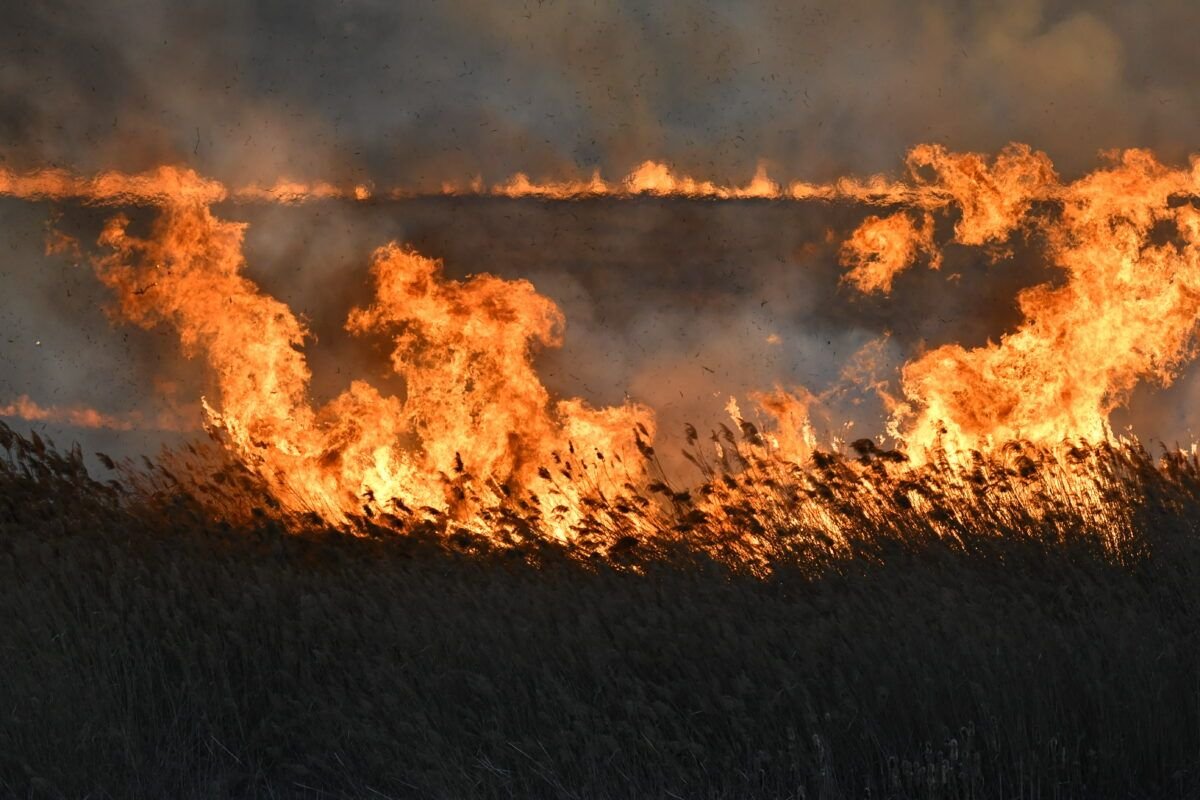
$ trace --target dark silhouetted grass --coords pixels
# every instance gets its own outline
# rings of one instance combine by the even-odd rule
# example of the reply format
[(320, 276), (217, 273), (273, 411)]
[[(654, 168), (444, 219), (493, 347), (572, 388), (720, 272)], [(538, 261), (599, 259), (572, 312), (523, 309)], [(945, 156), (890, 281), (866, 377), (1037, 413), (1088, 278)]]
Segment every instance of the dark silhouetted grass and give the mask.
[(25, 442), (0, 473), (0, 794), (17, 797), (844, 798), (1006, 798), (1197, 797), (1200, 787), (1200, 549), (1191, 508), (1173, 494), (1169, 512), (1149, 501), (1138, 512), (1138, 554), (1121, 564), (1098, 536), (920, 538), (917, 544), (887, 537), (818, 571), (799, 563), (754, 576), (682, 547), (622, 563), (572, 556), (547, 546), (476, 552), (466, 544), (429, 535), (353, 537), (313, 528), (292, 533), (264, 514), (218, 523), (185, 496), (131, 497), (84, 475), (79, 457)]

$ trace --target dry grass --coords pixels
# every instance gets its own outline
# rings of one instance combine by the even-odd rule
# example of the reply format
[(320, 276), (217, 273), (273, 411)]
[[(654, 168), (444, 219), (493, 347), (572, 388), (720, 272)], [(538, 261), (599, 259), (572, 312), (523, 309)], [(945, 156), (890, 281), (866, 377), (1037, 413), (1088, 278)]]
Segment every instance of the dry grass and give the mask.
[[(706, 489), (688, 494), (662, 484), (647, 511), (666, 526), (661, 537), (625, 542), (613, 497), (596, 509), (597, 540), (570, 551), (542, 539), (515, 510), (509, 544), (483, 541), (440, 519), (363, 516), (355, 537), (258, 507), (254, 477), (230, 465), (199, 473), (182, 462), (213, 464), (201, 451), (125, 472), (112, 484), (90, 478), (79, 455), (0, 429), (0, 616), (0, 794), (23, 797), (561, 797), (996, 798), (1195, 797), (1200, 791), (1200, 562), (1194, 463), (1177, 458), (1161, 464), (1133, 446), (1087, 451), (1114, 518), (1052, 494), (1060, 459), (1019, 447), (1011, 465), (981, 464), (983, 483), (951, 481), (936, 462), (923, 480), (939, 514), (905, 508), (903, 500), (852, 503), (866, 469), (888, 469), (888, 459), (866, 448), (865, 461), (828, 458), (806, 472), (765, 460), (743, 436), (726, 452), (745, 463), (711, 467)], [(783, 512), (806, 491), (860, 526), (851, 541), (827, 542)], [(700, 503), (725, 490), (730, 511), (697, 513)], [(768, 544), (744, 558), (748, 535)], [(1127, 524), (1115, 550), (1110, 524)]]

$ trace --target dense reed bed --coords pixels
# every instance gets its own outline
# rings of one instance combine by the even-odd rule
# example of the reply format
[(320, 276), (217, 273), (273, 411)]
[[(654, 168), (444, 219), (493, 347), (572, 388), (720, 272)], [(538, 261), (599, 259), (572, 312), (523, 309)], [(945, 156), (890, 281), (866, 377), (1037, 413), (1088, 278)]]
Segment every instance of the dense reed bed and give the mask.
[[(822, 457), (800, 472), (756, 456), (751, 431), (728, 445), (729, 469), (709, 463), (706, 485), (688, 491), (665, 484), (645, 491), (647, 503), (596, 497), (592, 531), (572, 547), (535, 534), (512, 507), (495, 512), (508, 537), (485, 538), (431, 514), (364, 515), (347, 531), (281, 515), (259, 498), (249, 474), (198, 451), (137, 468), (85, 470), (83, 455), (0, 429), (0, 708), (0, 794), (21, 797), (557, 797), (997, 798), (1194, 797), (1200, 790), (1200, 540), (1196, 534), (1196, 467), (1189, 457), (1155, 458), (1132, 443), (1107, 445), (1060, 456), (1022, 448), (967, 469), (934, 462), (900, 491), (877, 476), (896, 462), (863, 443), (850, 457)], [(847, 535), (834, 541), (789, 510), (819, 500)], [(1098, 502), (1053, 489), (1083, 463)], [(637, 505), (660, 528), (622, 523), (617, 503)]]

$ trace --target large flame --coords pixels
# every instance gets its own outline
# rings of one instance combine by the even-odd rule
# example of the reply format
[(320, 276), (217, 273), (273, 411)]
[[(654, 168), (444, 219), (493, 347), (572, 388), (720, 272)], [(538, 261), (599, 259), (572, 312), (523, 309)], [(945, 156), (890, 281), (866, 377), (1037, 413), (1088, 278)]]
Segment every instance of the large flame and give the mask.
[[(1003, 243), (1020, 226), (1044, 236), (1049, 263), (1065, 272), (1061, 285), (1044, 284), (1024, 290), (1017, 299), (1025, 321), (997, 343), (969, 350), (953, 343), (931, 351), (903, 367), (900, 380), (907, 401), (894, 411), (893, 430), (915, 454), (937, 446), (953, 452), (983, 450), (1018, 438), (1049, 445), (1074, 436), (1096, 441), (1109, 435), (1108, 418), (1141, 380), (1170, 383), (1180, 366), (1194, 355), (1196, 326), (1200, 316), (1200, 217), (1189, 201), (1200, 190), (1198, 160), (1188, 169), (1165, 168), (1147, 151), (1131, 150), (1111, 155), (1112, 165), (1069, 184), (1059, 183), (1045, 155), (1012, 146), (991, 163), (977, 155), (951, 155), (940, 148), (916, 148), (909, 159), (915, 177), (922, 166), (932, 168), (934, 176), (913, 186), (925, 210), (954, 204), (961, 213), (952, 238), (964, 246)], [(882, 233), (886, 221), (872, 218), (852, 235), (843, 254), (850, 280), (863, 290), (889, 290), (892, 280), (922, 251), (931, 250), (930, 225), (914, 225), (903, 215)], [(1170, 226), (1166, 240), (1156, 245), (1150, 235), (1160, 223)], [(1034, 214), (1034, 201), (1053, 201), (1053, 208)]]
[[(742, 443), (728, 430), (705, 449), (692, 429), (687, 441), (708, 482), (703, 501), (653, 479), (653, 414), (635, 403), (595, 410), (579, 399), (552, 399), (532, 365), (537, 349), (559, 346), (564, 321), (558, 308), (530, 284), (482, 274), (461, 282), (444, 277), (440, 263), (395, 242), (373, 254), (374, 302), (348, 313), (349, 332), (391, 339), (391, 369), (404, 380), (404, 397), (386, 395), (361, 379), (320, 409), (310, 404), (305, 326), (285, 304), (263, 292), (243, 274), (243, 224), (220, 219), (212, 209), (220, 201), (295, 203), (309, 199), (407, 197), (411, 192), (288, 181), (231, 190), (188, 170), (165, 167), (143, 175), (106, 174), (86, 179), (55, 169), (22, 174), (0, 171), (0, 193), (32, 198), (160, 207), (150, 233), (137, 237), (119, 214), (104, 229), (95, 273), (117, 296), (120, 318), (137, 325), (174, 327), (185, 354), (201, 359), (214, 377), (220, 395), (204, 405), (209, 426), (289, 511), (312, 510), (335, 522), (364, 513), (430, 511), (486, 533), (498, 509), (514, 508), (541, 530), (566, 539), (584, 530), (599, 508), (615, 509), (625, 532), (653, 531), (644, 495), (659, 491), (677, 530), (722, 520), (744, 548), (761, 547), (763, 526), (802, 527), (840, 536), (848, 517), (793, 469), (825, 464), (809, 418), (822, 399), (799, 388), (751, 397), (774, 425), (761, 432), (730, 404)], [(1025, 289), (1018, 298), (1022, 322), (994, 343), (970, 349), (952, 343), (924, 353), (901, 367), (898, 393), (877, 387), (890, 408), (889, 430), (905, 452), (880, 450), (877, 441), (860, 440), (855, 502), (903, 502), (902, 508), (934, 513), (913, 477), (929, 465), (951, 464), (983, 481), (989, 457), (1001, 465), (1040, 453), (1054, 463), (1052, 483), (1073, 502), (1102, 506), (1104, 472), (1075, 445), (1110, 440), (1109, 416), (1141, 381), (1168, 383), (1195, 353), (1200, 306), (1200, 158), (1186, 168), (1170, 168), (1140, 149), (1110, 154), (1106, 167), (1065, 184), (1044, 154), (1014, 144), (992, 159), (924, 144), (910, 151), (907, 179), (843, 179), (824, 185), (773, 181), (763, 166), (745, 186), (726, 186), (677, 174), (664, 164), (647, 161), (622, 180), (609, 183), (597, 173), (579, 180), (536, 183), (523, 174), (488, 189), (479, 179), (441, 191), (555, 199), (653, 195), (720, 200), (757, 199), (859, 203), (885, 208), (851, 232), (840, 250), (848, 284), (863, 292), (889, 293), (915, 262), (942, 263), (937, 231), (953, 221), (952, 243), (982, 248), (999, 262), (1015, 233), (1042, 244), (1056, 281)], [(1064, 462), (1052, 455), (1065, 441), (1073, 455)], [(970, 481), (953, 479), (963, 499)]]
[[(546, 516), (572, 519), (579, 496), (538, 473), (579, 446), (587, 448), (588, 478), (603, 490), (642, 478), (635, 431), (650, 437), (653, 422), (647, 410), (633, 405), (596, 410), (576, 399), (553, 403), (531, 366), (535, 348), (558, 345), (562, 319), (557, 307), (526, 282), (480, 276), (462, 283), (443, 278), (440, 263), (391, 243), (372, 257), (377, 299), (369, 308), (352, 311), (346, 327), (354, 333), (379, 332), (393, 337), (392, 367), (406, 380), (406, 398), (387, 396), (360, 380), (323, 408), (314, 409), (307, 400), (310, 375), (302, 350), (308, 332), (286, 305), (263, 293), (242, 274), (244, 224), (219, 220), (206, 203), (187, 195), (166, 202), (148, 237), (130, 235), (123, 215), (110, 220), (100, 240), (111, 252), (96, 262), (97, 276), (117, 294), (123, 319), (147, 327), (164, 323), (175, 327), (186, 354), (204, 359), (221, 389), (219, 406), (206, 406), (209, 422), (268, 483), (286, 508), (316, 511), (334, 520), (367, 508), (433, 508), (468, 521), (480, 510), (481, 494), (496, 497), (513, 488), (534, 492), (544, 501)], [(598, 469), (596, 459), (613, 463)]]

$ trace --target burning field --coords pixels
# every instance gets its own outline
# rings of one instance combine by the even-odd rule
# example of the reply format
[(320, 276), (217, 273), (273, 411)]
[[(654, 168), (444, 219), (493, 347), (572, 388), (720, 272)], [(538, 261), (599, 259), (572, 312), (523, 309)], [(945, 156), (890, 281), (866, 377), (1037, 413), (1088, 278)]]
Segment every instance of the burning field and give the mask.
[[(782, 90), (794, 107), (825, 104), (813, 135), (826, 143), (800, 159), (782, 157), (771, 116), (704, 116), (720, 146), (695, 144), (687, 114), (666, 101), (662, 117), (577, 89), (620, 124), (555, 152), (555, 115), (485, 101), (471, 62), (407, 67), (432, 85), (468, 86), (450, 110), (402, 77), (394, 91), (431, 120), (399, 120), (325, 95), (334, 78), (259, 54), (263, 19), (361, 97), (372, 84), (301, 21), (277, 19), (266, 3), (246, 26), (247, 89), (241, 65), (182, 69), (180, 93), (206, 115), (189, 128), (190, 105), (156, 88), (139, 101), (99, 79), (121, 66), (156, 87), (136, 53), (162, 53), (159, 27), (177, 37), (183, 58), (197, 57), (168, 18), (136, 24), (125, 45), (34, 11), (12, 26), (18, 39), (91, 43), (71, 57), (21, 43), (26, 63), (0, 82), (19, 99), (0, 106), (0, 223), (17, 265), (2, 273), (1, 314), (11, 322), (0, 389), (0, 792), (21, 797), (1200, 797), (1200, 453), (1193, 441), (1200, 350), (1200, 159), (1178, 142), (1196, 134), (1167, 82), (1141, 128), (1120, 127), (1142, 96), (1123, 83), (1126, 65), (1153, 58), (1116, 34), (1108, 16), (1044, 11), (1039, 4), (975, 24), (930, 5), (916, 39), (1001, 101), (1086, 97), (1090, 126), (1059, 122), (1093, 146), (1085, 163), (1057, 126), (1012, 110), (1016, 122), (1001, 141), (994, 115), (944, 121), (944, 136), (898, 118), (874, 150), (816, 134), (826, 119), (877, 120), (876, 99), (744, 86), (741, 70), (685, 46), (635, 82), (609, 62), (608, 36), (586, 37), (588, 76), (610, 71), (634, 98), (648, 85), (699, 88), (689, 69), (734, 82), (745, 99)], [(134, 121), (69, 133), (26, 77), (41, 69), (79, 105), (94, 72), (108, 101)], [(362, 9), (337, 20), (381, 76), (396, 54), (470, 41), (474, 20), (441, 21), (454, 35), (376, 43)], [(484, 51), (535, 86), (528, 64), (584, 68), (520, 24), (478, 8), (513, 49)], [(784, 69), (781, 43), (690, 18), (686, 42), (737, 41), (745, 71)], [(234, 46), (227, 23), (200, 14), (191, 23)], [(891, 88), (915, 107), (942, 108), (925, 90)], [(625, 30), (621, 15), (588, 17), (599, 31)], [(263, 118), (248, 99), (285, 95)], [(386, 135), (413, 149), (394, 167)], [(842, 30), (839, 16), (790, 21)], [(969, 42), (989, 65), (960, 65)]]
[[(842, 557), (863, 533), (895, 528), (949, 540), (998, 526), (1047, 528), (1064, 538), (1090, 530), (1119, 560), (1136, 539), (1133, 521), (1148, 479), (1187, 495), (1199, 463), (1192, 448), (1150, 456), (1134, 436), (1114, 432), (1109, 417), (1141, 382), (1168, 385), (1195, 353), (1200, 301), (1200, 170), (1164, 166), (1147, 151), (1112, 152), (1104, 166), (1068, 184), (1060, 180), (1047, 156), (1021, 144), (990, 157), (923, 145), (909, 152), (906, 177), (781, 185), (760, 171), (746, 187), (727, 187), (674, 174), (649, 161), (620, 182), (533, 183), (523, 175), (489, 189), (445, 187), (444, 195), (474, 194), (576, 204), (657, 200), (865, 205), (873, 210), (835, 246), (847, 292), (885, 295), (912, 269), (940, 269), (947, 246), (980, 248), (993, 263), (1011, 256), (1015, 238), (1029, 242), (1054, 275), (1016, 294), (1020, 320), (997, 340), (969, 347), (951, 341), (900, 364), (896, 384), (879, 377), (886, 336), (863, 345), (825, 394), (782, 384), (728, 399), (727, 418), (702, 436), (691, 422), (677, 435), (658, 431), (655, 409), (633, 401), (597, 407), (578, 397), (551, 397), (534, 364), (539, 350), (561, 346), (566, 319), (557, 305), (528, 281), (481, 273), (460, 280), (445, 276), (443, 264), (401, 241), (384, 242), (369, 257), (371, 298), (345, 316), (345, 333), (388, 342), (387, 365), (402, 392), (389, 394), (361, 376), (319, 407), (311, 399), (312, 372), (303, 350), (312, 333), (295, 311), (246, 276), (245, 223), (222, 218), (214, 206), (244, 203), (401, 202), (405, 193), (295, 184), (231, 189), (182, 168), (81, 177), (55, 170), (0, 174), (0, 192), (20, 199), (143, 209), (142, 232), (122, 210), (104, 220), (93, 248), (52, 224), (47, 233), (47, 255), (87, 262), (113, 297), (114, 322), (171, 333), (183, 357), (201, 363), (214, 397), (197, 397), (199, 421), (218, 446), (169, 452), (146, 475), (123, 470), (128, 484), (176, 487), (218, 519), (266, 513), (286, 527), (324, 526), (404, 535), (418, 527), (483, 548), (552, 544), (590, 559), (629, 550), (697, 549), (732, 568), (763, 574), (777, 563)], [(888, 414), (879, 436), (846, 441), (837, 400), (848, 386), (876, 394)], [(28, 419), (60, 418), (74, 425), (127, 428), (139, 423), (85, 408), (42, 408), (24, 396), (4, 411)], [(693, 470), (669, 469), (656, 454), (662, 447), (681, 452)], [(228, 480), (225, 463), (237, 469), (243, 483)]]
[[(248, 204), (411, 204), (407, 193), (301, 186), (232, 189), (182, 168), (81, 177), (55, 169), (0, 175), (0, 191), (19, 200), (95, 209), (98, 234), (86, 242), (61, 210), (46, 229), (46, 257), (88, 267), (112, 296), (112, 323), (171, 333), (181, 356), (202, 365), (210, 391), (191, 406), (207, 434), (140, 461), (83, 454), (1, 426), (9, 602), (20, 627), (9, 651), (12, 686), (10, 789), (166, 794), (410, 791), (437, 795), (666, 793), (838, 797), (861, 785), (885, 796), (995, 797), (1052, 786), (1072, 797), (1144, 787), (1190, 794), (1196, 730), (1193, 563), (1200, 466), (1194, 448), (1149, 448), (1110, 421), (1140, 383), (1169, 384), (1194, 355), (1200, 308), (1200, 175), (1135, 149), (1111, 154), (1093, 173), (1064, 183), (1043, 153), (1015, 144), (993, 157), (914, 147), (904, 177), (783, 186), (761, 173), (745, 188), (714, 186), (648, 163), (623, 181), (452, 187), (426, 202), (528, 202), (597, 214), (594, 204), (697, 203), (864, 207), (845, 236), (821, 235), (840, 270), (839, 292), (886, 296), (918, 270), (942, 269), (949, 247), (979, 248), (998, 271), (1017, 246), (1035, 251), (1054, 275), (1017, 293), (1018, 322), (995, 342), (933, 346), (901, 364), (895, 384), (879, 377), (886, 339), (867, 340), (823, 392), (780, 386), (725, 399), (726, 418), (709, 430), (662, 431), (653, 407), (630, 401), (601, 407), (547, 390), (535, 364), (539, 351), (563, 344), (564, 313), (530, 281), (481, 273), (459, 279), (407, 242), (386, 241), (369, 255), (369, 297), (345, 315), (345, 332), (381, 343), (390, 377), (358, 377), (318, 406), (304, 347), (313, 337), (301, 316), (246, 275), (246, 223), (230, 218)], [(152, 417), (40, 405), (24, 396), (3, 409), (8, 417), (89, 427), (187, 429), (186, 403)], [(853, 389), (880, 399), (887, 428), (849, 442), (836, 415)], [(86, 628), (63, 653), (40, 636)], [(63, 746), (81, 748), (75, 769), (56, 763)], [(1132, 724), (1157, 731), (1129, 750)], [(525, 662), (513, 642), (554, 658)], [(66, 686), (96, 669), (91, 689)], [(963, 660), (985, 671), (963, 683)]]

